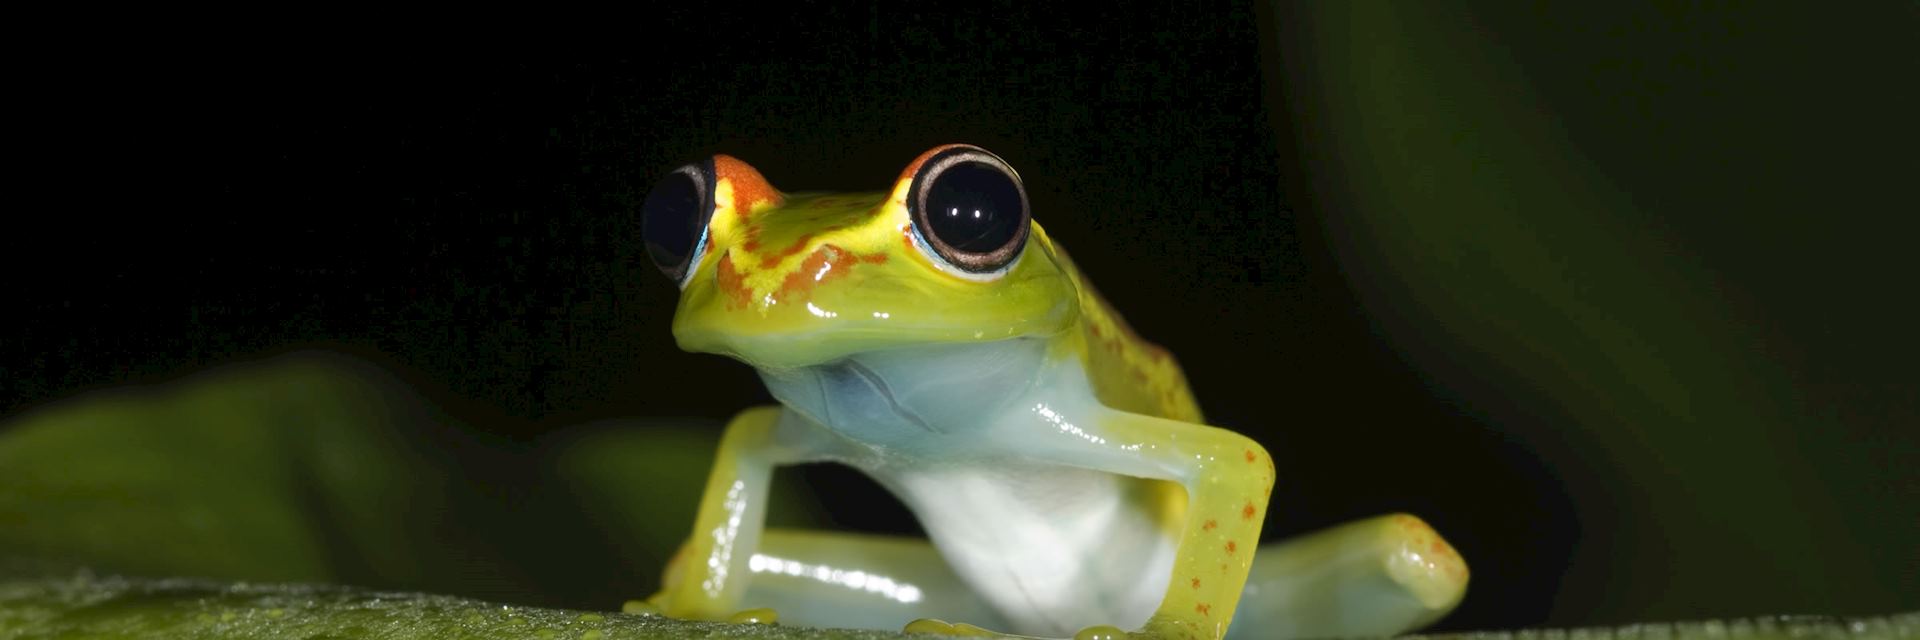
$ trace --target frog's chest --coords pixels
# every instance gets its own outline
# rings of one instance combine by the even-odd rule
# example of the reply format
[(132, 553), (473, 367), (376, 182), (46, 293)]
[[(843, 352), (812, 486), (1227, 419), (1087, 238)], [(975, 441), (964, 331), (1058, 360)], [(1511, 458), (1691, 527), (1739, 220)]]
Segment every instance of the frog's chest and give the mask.
[(868, 472), (893, 489), (915, 513), (945, 558), (969, 584), (1025, 632), (1067, 636), (1091, 624), (1117, 624), (1127, 627), (1143, 624), (1164, 591), (1171, 570), (1176, 542), (1140, 499), (1139, 480), (1084, 469), (1018, 464), (960, 465), (888, 470), (872, 469)]

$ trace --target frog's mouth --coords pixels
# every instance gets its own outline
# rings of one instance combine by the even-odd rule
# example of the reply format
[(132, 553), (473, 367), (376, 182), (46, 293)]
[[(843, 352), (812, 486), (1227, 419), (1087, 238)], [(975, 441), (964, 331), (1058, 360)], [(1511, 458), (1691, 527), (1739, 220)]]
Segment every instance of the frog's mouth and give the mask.
[(1045, 339), (1019, 338), (992, 342), (909, 347), (863, 352), (821, 364), (792, 368), (758, 368), (770, 392), (786, 406), (827, 427), (864, 438), (882, 440), (930, 434), (945, 434), (982, 428), (999, 411), (1022, 398), (1044, 376)]
[(885, 404), (890, 411), (904, 422), (917, 426), (927, 431), (937, 433), (941, 432), (910, 408), (902, 404), (884, 378), (868, 366), (855, 359), (850, 358), (845, 360), (823, 367), (823, 377), (829, 393), (840, 395), (862, 395), (871, 394)]

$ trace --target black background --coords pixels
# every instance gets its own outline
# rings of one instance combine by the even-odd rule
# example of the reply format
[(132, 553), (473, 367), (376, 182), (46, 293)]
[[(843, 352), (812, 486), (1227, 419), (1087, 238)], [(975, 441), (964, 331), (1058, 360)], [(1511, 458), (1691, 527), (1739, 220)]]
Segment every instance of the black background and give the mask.
[[(769, 398), (746, 366), (677, 351), (668, 332), (676, 289), (648, 264), (637, 236), (636, 206), (653, 180), (678, 163), (719, 151), (745, 159), (783, 190), (882, 189), (916, 153), (945, 142), (977, 143), (1005, 157), (1025, 178), (1036, 215), (1140, 333), (1177, 353), (1211, 422), (1255, 435), (1274, 453), (1280, 473), (1267, 526), (1269, 539), (1396, 509), (1424, 515), (1473, 562), (1474, 591), (1447, 629), (1618, 621), (1555, 600), (1567, 558), (1589, 529), (1537, 444), (1502, 408), (1473, 404), (1427, 379), (1378, 337), (1310, 212), (1286, 94), (1292, 89), (1270, 61), (1291, 54), (1268, 8), (1236, 5), (1131, 7), (1098, 17), (1028, 8), (990, 17), (812, 5), (801, 18), (735, 24), (694, 6), (652, 14), (610, 52), (580, 62), (469, 46), (372, 48), (338, 41), (104, 47), (23, 71), (37, 118), (15, 122), (32, 141), (7, 236), (11, 322), (0, 416), (92, 388), (159, 380), (219, 363), (318, 344), (396, 366), (504, 442), (528, 442), (587, 420), (640, 415), (720, 418)], [(813, 469), (803, 475), (843, 526), (909, 532), (915, 526), (852, 473)], [(1516, 47), (1534, 27), (1526, 16), (1481, 22), (1488, 41)], [(1911, 410), (1912, 390), (1898, 387), (1884, 416)], [(1761, 613), (1703, 608), (1703, 616)]]

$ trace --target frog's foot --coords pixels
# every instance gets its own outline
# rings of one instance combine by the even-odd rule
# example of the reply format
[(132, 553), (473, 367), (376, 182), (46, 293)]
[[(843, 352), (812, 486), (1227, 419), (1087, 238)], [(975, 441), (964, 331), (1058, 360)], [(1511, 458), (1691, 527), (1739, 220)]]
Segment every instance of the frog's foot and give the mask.
[[(955, 636), (992, 638), (1010, 640), (1046, 640), (1038, 637), (997, 632), (973, 625), (961, 623), (951, 623), (941, 620), (929, 618), (921, 618), (913, 621), (904, 628), (902, 633), (925, 633)], [(1158, 636), (1141, 632), (1130, 632), (1111, 625), (1096, 625), (1082, 629), (1073, 636), (1071, 640), (1150, 640)]]
[(932, 618), (919, 618), (904, 626), (903, 633), (924, 633), (955, 636), (1027, 640), (1041, 640), (1034, 637), (1002, 633), (965, 623), (952, 623)]
[(1278, 638), (1384, 636), (1403, 633), (1437, 621), (1461, 601), (1469, 581), (1469, 567), (1449, 543), (1419, 518), (1403, 513), (1358, 521), (1263, 546), (1257, 554), (1246, 591), (1236, 611), (1229, 638)]
[(726, 621), (737, 624), (778, 624), (778, 613), (772, 608), (753, 608), (736, 612), (728, 617)]
[[(771, 608), (752, 608), (739, 611), (725, 617), (725, 621), (737, 624), (777, 624), (779, 617), (777, 611)], [(646, 600), (627, 600), (622, 607), (622, 613), (633, 615), (665, 615), (665, 591)]]
[(1107, 625), (1095, 625), (1083, 629), (1076, 633), (1072, 640), (1136, 640), (1149, 637), (1138, 633), (1130, 633), (1118, 627)]
[[(621, 610), (623, 614), (636, 615), (662, 615), (662, 608), (653, 603), (652, 598), (648, 600), (629, 600), (624, 602)], [(654, 598), (659, 598), (657, 594)]]

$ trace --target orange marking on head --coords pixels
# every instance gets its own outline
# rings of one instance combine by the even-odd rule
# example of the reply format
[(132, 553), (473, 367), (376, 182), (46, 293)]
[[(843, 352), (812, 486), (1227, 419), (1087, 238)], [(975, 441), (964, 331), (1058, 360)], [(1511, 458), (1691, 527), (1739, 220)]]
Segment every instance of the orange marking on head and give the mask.
[(1217, 527), (1217, 524), (1215, 520), (1210, 519), (1204, 522), (1203, 527), (1202, 526), (1203, 531), (1210, 531)]
[(730, 308), (741, 308), (751, 303), (752, 293), (745, 283), (744, 278), (734, 266), (730, 255), (720, 257), (716, 278), (716, 283), (721, 292), (725, 294)]
[(846, 276), (854, 266), (863, 262), (877, 263), (885, 260), (884, 254), (879, 255), (879, 260), (854, 256), (852, 260), (842, 260), (843, 256), (853, 255), (834, 244), (825, 244), (818, 248), (803, 261), (798, 268), (784, 277), (777, 296), (784, 301), (800, 301), (809, 297), (818, 285)]
[(1210, 604), (1204, 603), (1197, 603), (1195, 609), (1198, 612), (1205, 616), (1210, 616)]
[(760, 242), (759, 237), (762, 229), (760, 225), (749, 223), (746, 224), (744, 233), (746, 238), (741, 245), (742, 249), (749, 253), (757, 253), (760, 247)]
[[(817, 231), (802, 234), (787, 246), (766, 255), (761, 261), (761, 267), (771, 269), (787, 258), (797, 254), (806, 248), (813, 238), (822, 233), (829, 233), (846, 228), (850, 225), (843, 224), (828, 227)], [(750, 236), (748, 244), (757, 247), (757, 232), (760, 228), (756, 225), (750, 228)], [(884, 262), (886, 258), (885, 254), (874, 254), (861, 259), (876, 262)], [(752, 247), (748, 251), (755, 251)]]
[(1249, 449), (1244, 451), (1244, 456), (1245, 460), (1249, 463), (1253, 463), (1256, 459), (1256, 455), (1253, 451)]
[(1228, 554), (1234, 554), (1237, 550), (1237, 543), (1234, 541), (1228, 541), (1225, 546), (1225, 548)]
[[(814, 236), (814, 233), (804, 233), (791, 244), (767, 255), (761, 259), (761, 267), (770, 269), (775, 267), (786, 258), (795, 255), (805, 248)], [(834, 229), (826, 229), (830, 231)]]
[(1243, 508), (1241, 512), (1243, 519), (1250, 520), (1255, 516), (1257, 510), (1254, 504), (1249, 501)]
[(1191, 588), (1197, 589), (1200, 587), (1201, 581), (1198, 577), (1193, 577), (1190, 581)]
[(728, 181), (732, 184), (733, 208), (737, 216), (743, 220), (750, 218), (754, 207), (764, 204), (778, 204), (783, 198), (765, 179), (759, 172), (746, 163), (730, 156), (720, 154), (713, 157), (716, 179)]

